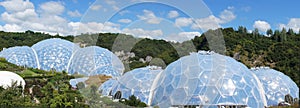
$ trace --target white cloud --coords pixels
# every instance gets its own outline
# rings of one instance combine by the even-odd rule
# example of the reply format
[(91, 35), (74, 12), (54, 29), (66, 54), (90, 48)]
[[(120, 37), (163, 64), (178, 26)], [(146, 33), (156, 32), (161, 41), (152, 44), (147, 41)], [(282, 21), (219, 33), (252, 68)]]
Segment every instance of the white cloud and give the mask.
[(145, 30), (141, 28), (137, 28), (131, 29), (126, 28), (122, 30), (123, 33), (139, 37), (144, 38), (149, 38), (151, 39), (162, 36), (163, 35), (163, 31), (161, 30)]
[(192, 18), (188, 18), (182, 17), (181, 18), (177, 18), (175, 21), (175, 25), (181, 27), (185, 27), (191, 25), (193, 23), (193, 19)]
[(97, 11), (103, 7), (100, 5), (93, 5), (89, 8), (92, 9), (90, 10)]
[(31, 20), (35, 20), (38, 16), (37, 15), (33, 9), (25, 9), (27, 10), (23, 10), (22, 12), (20, 11), (12, 13), (5, 12), (1, 14), (1, 19), (6, 22), (9, 23), (15, 23), (19, 24), (25, 21)]
[(117, 10), (121, 9), (117, 6), (117, 2), (114, 0), (105, 0), (106, 4), (110, 5), (113, 9), (117, 11)]
[(199, 32), (180, 32), (178, 35), (181, 37), (186, 37), (190, 39), (192, 39), (196, 36), (201, 36), (201, 33)]
[(193, 23), (191, 28), (197, 30), (197, 29), (201, 29), (205, 31), (211, 29), (216, 29), (222, 26), (220, 26), (220, 25), (222, 21), (221, 20), (221, 19), (214, 16), (215, 15), (210, 15), (209, 17), (198, 19), (195, 20), (196, 23)]
[(258, 30), (262, 32), (265, 32), (272, 27), (270, 25), (268, 22), (259, 20), (257, 21), (255, 21), (253, 25), (253, 28), (257, 28)]
[(117, 11), (120, 9), (118, 6), (115, 5), (111, 7), (113, 8), (113, 9)]
[(183, 42), (183, 41), (192, 39), (196, 36), (200, 36), (202, 34), (196, 31), (193, 32), (180, 32), (176, 34), (172, 34), (168, 35), (169, 36), (165, 38), (166, 40), (174, 42)]
[(219, 16), (220, 17), (217, 17), (213, 15), (207, 16), (209, 17), (195, 19), (189, 18), (183, 18), (183, 17), (175, 19), (175, 24), (180, 27), (191, 26), (192, 29), (197, 30), (201, 29), (205, 31), (211, 29), (216, 29), (222, 26), (221, 25), (221, 24), (225, 24), (235, 19), (236, 17), (236, 16), (233, 12), (234, 7), (228, 7), (228, 8), (221, 12)]
[[(24, 8), (24, 10), (10, 10), (10, 8), (4, 8), (7, 10), (1, 14), (1, 18), (5, 24), (6, 25), (0, 26), (1, 30), (8, 31), (21, 31), (30, 30), (46, 32), (52, 34), (56, 33), (65, 34), (69, 33), (71, 29), (67, 27), (68, 23), (69, 22), (65, 19), (59, 16), (64, 10), (64, 6), (59, 2), (47, 2), (41, 5), (40, 6), (40, 13), (38, 14), (34, 9), (31, 2), (27, 1), (19, 0), (13, 0), (8, 3), (7, 1), (3, 2), (0, 2), (0, 4), (8, 4), (4, 7), (8, 7), (15, 6), (16, 3), (23, 4), (21, 8)], [(27, 6), (23, 5), (25, 4), (29, 5)]]
[(234, 9), (229, 7), (230, 8), (226, 9), (222, 12), (221, 12), (220, 16), (219, 16), (222, 22), (220, 23), (226, 23), (231, 21), (235, 19), (236, 17), (236, 15), (230, 10), (227, 9)]
[(284, 28), (289, 28), (293, 29), (294, 32), (298, 32), (300, 29), (300, 18), (291, 18), (288, 23), (289, 24), (280, 24), (279, 27), (281, 30), (284, 26)]
[(57, 15), (59, 15), (63, 13), (65, 8), (62, 4), (61, 2), (50, 1), (45, 3), (44, 3), (40, 5), (41, 11), (42, 9), (42, 14)]
[[(114, 33), (119, 33), (121, 32), (119, 28), (119, 25), (117, 24), (113, 24), (115, 23), (108, 22), (104, 24), (103, 23), (91, 22), (86, 23), (76, 22), (70, 22), (69, 24), (68, 22), (68, 26), (73, 29), (72, 30), (73, 32), (77, 32), (76, 33), (76, 34), (85, 33), (98, 33), (100, 32), (105, 33), (109, 32)], [(75, 33), (71, 33), (74, 34), (75, 34)]]
[(118, 22), (125, 23), (131, 23), (133, 21), (129, 19), (121, 19), (119, 20), (118, 21)]
[(68, 11), (68, 13), (67, 14), (72, 17), (81, 17), (82, 16), (80, 12), (77, 10), (73, 11)]
[(158, 24), (163, 20), (160, 18), (156, 17), (156, 15), (151, 11), (147, 10), (143, 10), (144, 14), (145, 15), (137, 15), (137, 17), (141, 20), (145, 20), (147, 23), (152, 24)]
[(112, 5), (116, 4), (116, 1), (112, 0), (105, 0), (106, 3), (110, 5)]
[(3, 31), (17, 32), (23, 32), (24, 30), (19, 26), (15, 24), (5, 24), (4, 26), (0, 26), (0, 30)]
[(128, 10), (122, 10), (124, 11), (120, 11), (119, 14), (123, 16), (125, 14), (130, 13), (130, 11)]
[(10, 13), (11, 12), (18, 12), (23, 11), (27, 9), (34, 9), (34, 7), (33, 3), (32, 3), (27, 0), (28, 1), (18, 0), (9, 0), (1, 2), (0, 1), (0, 5), (4, 7), (6, 10), (6, 11)]
[(168, 13), (168, 17), (171, 18), (175, 18), (179, 16), (179, 13), (176, 11), (171, 11)]

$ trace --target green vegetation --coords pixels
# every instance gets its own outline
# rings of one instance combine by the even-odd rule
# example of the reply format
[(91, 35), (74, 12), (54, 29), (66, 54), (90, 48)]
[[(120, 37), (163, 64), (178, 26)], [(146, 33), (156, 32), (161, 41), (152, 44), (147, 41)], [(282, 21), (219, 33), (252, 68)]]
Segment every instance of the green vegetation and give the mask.
[(133, 95), (132, 95), (128, 98), (130, 99), (124, 99), (122, 100), (121, 98), (120, 102), (130, 106), (139, 107), (147, 107), (147, 105), (146, 104), (142, 102)]
[(0, 64), (4, 66), (0, 69), (3, 70), (14, 72), (18, 74), (24, 78), (26, 83), (24, 91), (22, 86), (16, 85), (16, 83), (12, 84), (13, 86), (6, 89), (0, 88), (0, 107), (36, 107), (67, 108), (67, 107), (72, 108), (83, 108), (88, 106), (78, 90), (73, 90), (69, 84), (69, 80), (74, 77), (66, 74), (66, 72), (49, 72), (41, 70), (30, 68), (21, 67), (7, 62), (4, 58), (0, 58)]

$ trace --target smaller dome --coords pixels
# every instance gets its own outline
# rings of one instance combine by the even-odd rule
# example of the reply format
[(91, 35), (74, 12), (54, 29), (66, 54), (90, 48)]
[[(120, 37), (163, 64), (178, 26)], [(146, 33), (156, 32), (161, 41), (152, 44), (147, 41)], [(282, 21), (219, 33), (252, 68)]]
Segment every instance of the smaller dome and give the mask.
[(22, 77), (15, 73), (7, 71), (0, 71), (0, 77), (1, 75), (0, 82), (0, 86), (1, 86), (6, 89), (7, 88), (12, 86), (12, 84), (16, 82), (18, 84), (16, 85), (21, 85), (24, 89), (25, 87), (25, 81)]
[(6, 49), (2, 51), (0, 56), (5, 58), (8, 62), (15, 64), (19, 66), (26, 66), (36, 68), (38, 68), (37, 61), (37, 57), (33, 49), (27, 46), (16, 46), (18, 47), (13, 47)]
[(277, 71), (278, 70), (271, 69), (267, 67), (262, 67), (258, 68), (252, 68), (251, 70), (254, 72), (261, 82), (265, 91), (265, 95), (267, 99), (267, 102), (268, 106), (272, 106), (277, 105), (281, 102), (284, 102), (285, 96), (289, 94), (290, 95), (294, 98), (298, 98), (299, 100), (299, 89), (294, 81), (289, 77), (281, 72)]
[(121, 91), (122, 95), (121, 97), (124, 98), (128, 98), (132, 95), (136, 96), (139, 99), (143, 102), (148, 103), (149, 97), (151, 96), (149, 96), (152, 84), (154, 80), (159, 73), (163, 71), (162, 69), (155, 66), (149, 66), (147, 67), (134, 69), (134, 70), (127, 72), (117, 80), (117, 82), (112, 88), (112, 95), (113, 95), (118, 92), (116, 91)]
[(86, 76), (101, 75), (108, 75), (113, 77), (117, 77), (121, 76), (124, 70), (124, 68), (123, 64), (119, 58), (111, 52), (109, 50), (96, 46), (91, 46), (89, 47), (81, 48), (75, 52), (72, 58), (68, 67), (69, 67), (67, 71), (71, 74), (75, 74), (76, 73), (81, 74)]

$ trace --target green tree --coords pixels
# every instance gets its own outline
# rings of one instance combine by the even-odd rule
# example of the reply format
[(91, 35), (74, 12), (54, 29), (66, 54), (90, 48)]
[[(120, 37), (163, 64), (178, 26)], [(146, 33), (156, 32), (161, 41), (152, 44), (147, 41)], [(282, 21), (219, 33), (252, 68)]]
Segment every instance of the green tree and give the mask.
[(273, 33), (272, 29), (268, 29), (266, 33), (268, 36), (272, 36), (273, 34)]
[(295, 36), (295, 34), (293, 30), (294, 29), (289, 28), (288, 32), (286, 33), (291, 36)]
[(84, 82), (80, 82), (76, 84), (77, 89), (81, 89), (85, 88), (85, 86)]
[(278, 30), (276, 30), (275, 29), (274, 34), (272, 38), (274, 40), (278, 42), (280, 42), (281, 38), (280, 40), (280, 31)]
[(124, 102), (122, 101), (119, 102), (126, 104), (124, 105), (127, 105), (137, 107), (147, 107), (147, 104), (143, 103), (142, 101), (138, 99), (133, 95), (131, 95), (128, 100), (126, 98)]
[(259, 37), (259, 31), (256, 27), (252, 33), (253, 37), (255, 38)]
[(286, 41), (287, 39), (286, 30), (287, 29), (283, 28), (280, 34), (280, 42)]

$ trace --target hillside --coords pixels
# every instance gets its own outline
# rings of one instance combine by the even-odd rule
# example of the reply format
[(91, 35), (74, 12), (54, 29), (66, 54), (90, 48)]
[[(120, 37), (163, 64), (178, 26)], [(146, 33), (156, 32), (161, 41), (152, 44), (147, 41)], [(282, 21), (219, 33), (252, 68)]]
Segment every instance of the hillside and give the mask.
[[(197, 36), (189, 41), (187, 41), (180, 43), (170, 42), (163, 40), (159, 40), (135, 38), (133, 36), (121, 34), (111, 33), (87, 34), (81, 34), (75, 38), (72, 36), (62, 37), (57, 35), (53, 36), (41, 33), (36, 33), (32, 31), (27, 31), (23, 33), (17, 33), (3, 32), (0, 32), (0, 49), (9, 47), (25, 45), (30, 46), (39, 41), (50, 38), (61, 38), (83, 44), (86, 46), (95, 45), (106, 48), (115, 52), (117, 51), (126, 50), (123, 52), (130, 52), (134, 54), (134, 56), (127, 57), (127, 71), (139, 67), (148, 65), (153, 58), (160, 58), (164, 63), (158, 62), (157, 65), (169, 64), (182, 56), (187, 55), (191, 52), (198, 50), (209, 50), (209, 44), (207, 39), (204, 34)], [(292, 29), (286, 30), (287, 29), (279, 30), (268, 30), (267, 36), (262, 35), (255, 31), (252, 33), (248, 33), (246, 28), (240, 26), (237, 30), (230, 28), (218, 29), (221, 30), (225, 40), (226, 50), (226, 55), (233, 57), (244, 64), (249, 67), (268, 66), (284, 73), (292, 78), (296, 82), (299, 88), (300, 82), (300, 42), (300, 33), (295, 33)], [(116, 39), (126, 43), (114, 43)], [(147, 58), (152, 58), (149, 60), (147, 62)], [(112, 45), (118, 46), (116, 48)], [(192, 48), (195, 46), (196, 50)], [(177, 53), (179, 49), (181, 52)], [(132, 47), (127, 48), (128, 46)]]

